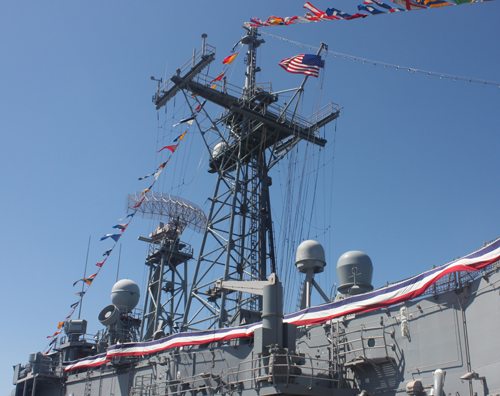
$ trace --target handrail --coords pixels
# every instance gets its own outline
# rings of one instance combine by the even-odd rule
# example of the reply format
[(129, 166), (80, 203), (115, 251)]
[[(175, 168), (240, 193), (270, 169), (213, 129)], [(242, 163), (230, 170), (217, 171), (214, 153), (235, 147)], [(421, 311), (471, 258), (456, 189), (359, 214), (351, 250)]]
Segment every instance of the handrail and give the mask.
[[(293, 358), (305, 358), (303, 356), (287, 354), (272, 354), (266, 357), (260, 357), (247, 360), (238, 363), (237, 367), (232, 367), (228, 370), (220, 373), (221, 384), (217, 388), (223, 387), (229, 392), (237, 385), (251, 382), (254, 388), (258, 387), (260, 382), (268, 382), (274, 385), (284, 382), (280, 378), (285, 379), (285, 383), (289, 383), (293, 380), (300, 381), (301, 378), (307, 380), (307, 384), (311, 390), (314, 382), (312, 381), (321, 376), (321, 380), (337, 384), (340, 380), (336, 378), (337, 370), (332, 370), (329, 360), (316, 358), (309, 356), (305, 359), (309, 364), (299, 366), (303, 371), (301, 374), (293, 372)], [(154, 384), (148, 384), (146, 380), (134, 386), (131, 391), (131, 395), (144, 396), (152, 394), (158, 395), (181, 396), (186, 391), (182, 389), (182, 384), (188, 383), (192, 385), (189, 390), (195, 394), (203, 389), (207, 390), (211, 388), (205, 381), (209, 374), (211, 379), (213, 373), (201, 373), (188, 377), (184, 377), (180, 380), (166, 380), (158, 382)], [(287, 371), (282, 373), (281, 368), (285, 368)], [(285, 363), (278, 363), (281, 359)], [(268, 364), (264, 361), (269, 358)], [(221, 393), (227, 393), (220, 389)], [(174, 391), (173, 387), (177, 387)], [(164, 390), (162, 394), (162, 387)]]
[(309, 357), (311, 362), (311, 374), (310, 378), (309, 389), (312, 389), (312, 385), (314, 370), (312, 361), (312, 357)]

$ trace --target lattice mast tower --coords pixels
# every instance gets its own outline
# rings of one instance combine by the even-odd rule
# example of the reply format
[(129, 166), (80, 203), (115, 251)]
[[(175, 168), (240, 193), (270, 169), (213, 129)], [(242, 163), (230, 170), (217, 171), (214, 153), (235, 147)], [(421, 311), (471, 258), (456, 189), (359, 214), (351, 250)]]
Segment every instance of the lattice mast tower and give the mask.
[(269, 191), (271, 180), (267, 172), (301, 140), (306, 140), (312, 144), (324, 146), (327, 141), (318, 136), (317, 130), (337, 117), (339, 113), (338, 105), (329, 104), (308, 118), (302, 118), (289, 109), (294, 102), (296, 110), (307, 76), (299, 87), (284, 92), (295, 92), (288, 104), (283, 107), (277, 106), (278, 92), (272, 92), (270, 85), (255, 84), (255, 75), (261, 70), (256, 66), (257, 48), (265, 41), (259, 38), (257, 28), (249, 28), (239, 43), (246, 45), (246, 62), (245, 85), (239, 92), (241, 96), (234, 96), (235, 89), (223, 79), (220, 90), (211, 88), (210, 77), (199, 73), (216, 57), (213, 47), (205, 46), (205, 34), (200, 58), (193, 57), (190, 70), (181, 70), (169, 80), (175, 85), (160, 87), (153, 100), (158, 109), (181, 90), (189, 104), (191, 97), (203, 98), (224, 108), (225, 112), (219, 119), (212, 121), (206, 111), (206, 105), (203, 110), (211, 124), (208, 128), (202, 127), (199, 117), (195, 119), (210, 154), (209, 172), (217, 174), (217, 178), (207, 222), (182, 321), (182, 330), (194, 330), (239, 325), (260, 320), (262, 301), (259, 295), (227, 288), (219, 282), (266, 280), (269, 274), (276, 272), (276, 266)]

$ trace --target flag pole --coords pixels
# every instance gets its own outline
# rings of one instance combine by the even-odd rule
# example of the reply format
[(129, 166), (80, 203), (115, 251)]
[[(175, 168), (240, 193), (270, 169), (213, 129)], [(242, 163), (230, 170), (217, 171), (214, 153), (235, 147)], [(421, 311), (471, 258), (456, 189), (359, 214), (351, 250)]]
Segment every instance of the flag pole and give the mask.
[[(308, 79), (309, 75), (306, 75), (303, 80), (301, 84), (297, 89), (296, 91), (288, 103), (284, 108), (282, 112), (278, 118), (278, 120), (283, 116), (284, 116), (287, 110), (290, 106), (296, 97), (297, 95), (302, 94), (303, 90), (305, 84)], [(316, 55), (320, 55), (323, 49), (323, 48), (327, 48), (327, 44), (321, 43), (320, 47), (318, 50)], [(295, 107), (294, 112), (291, 119), (293, 121), (295, 114), (297, 110), (299, 99), (300, 101), (300, 95), (296, 103)]]
[[(83, 300), (83, 295), (85, 282), (86, 281), (82, 282), (82, 289), (80, 295), (80, 299), (79, 310), (78, 319), (82, 318), (81, 317), (81, 313)], [(86, 277), (86, 269), (87, 269), (89, 253), (91, 240), (91, 236), (90, 234), (89, 239), (87, 253), (86, 259), (84, 272), (83, 279), (87, 278)]]

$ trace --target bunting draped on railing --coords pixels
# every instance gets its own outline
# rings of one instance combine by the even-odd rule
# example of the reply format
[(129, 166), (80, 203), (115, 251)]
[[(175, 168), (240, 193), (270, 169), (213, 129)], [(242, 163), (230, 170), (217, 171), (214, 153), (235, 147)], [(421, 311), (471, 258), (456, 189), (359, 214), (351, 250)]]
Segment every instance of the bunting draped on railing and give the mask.
[[(378, 309), (383, 308), (419, 297), (443, 276), (457, 271), (477, 271), (499, 260), (500, 256), (500, 238), (489, 245), (473, 253), (452, 262), (430, 270), (407, 280), (367, 293), (347, 298), (343, 300), (313, 307), (284, 316), (284, 322), (298, 325), (315, 325), (348, 315), (363, 313)], [(70, 362), (65, 366), (64, 371), (68, 371), (101, 365), (115, 357), (137, 356), (155, 353), (174, 347), (199, 345), (239, 338), (252, 337), (255, 330), (262, 326), (262, 322), (244, 326), (206, 331), (178, 333), (159, 340), (141, 343), (127, 343), (112, 346), (108, 348), (107, 353)]]
[[(364, 18), (370, 15), (377, 15), (398, 12), (440, 7), (454, 5), (471, 4), (477, 1), (473, 0), (391, 0), (395, 3), (404, 8), (393, 7), (379, 0), (365, 0), (364, 3), (357, 6), (358, 11), (365, 11), (369, 14), (357, 13), (352, 15), (340, 10), (333, 8), (328, 8), (324, 11), (320, 10), (312, 5), (309, 1), (302, 6), (308, 10), (304, 16), (282, 17), (270, 16), (264, 21), (258, 18), (251, 18), (251, 21), (243, 24), (244, 27), (254, 27), (277, 26), (326, 21), (343, 19), (350, 20), (360, 18)], [(481, 0), (480, 2), (493, 0)]]

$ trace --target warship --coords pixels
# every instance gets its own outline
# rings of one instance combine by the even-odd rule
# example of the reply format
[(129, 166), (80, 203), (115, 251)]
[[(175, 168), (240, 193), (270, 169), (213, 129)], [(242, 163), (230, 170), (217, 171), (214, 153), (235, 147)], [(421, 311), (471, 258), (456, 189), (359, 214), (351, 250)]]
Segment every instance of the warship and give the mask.
[[(243, 88), (233, 86), (220, 76), (214, 79), (205, 74), (207, 66), (215, 60), (215, 49), (203, 40), (202, 47), (166, 82), (160, 81), (153, 102), (158, 110), (176, 96), (185, 99), (194, 115), (187, 121), (199, 124), (196, 115), (203, 113), (210, 126), (198, 125), (210, 156), (208, 171), (217, 177), (208, 215), (193, 203), (174, 196), (150, 191), (128, 196), (130, 211), (152, 216), (161, 212), (166, 218), (149, 237), (138, 237), (150, 246), (145, 262), (149, 272), (142, 310), (136, 309), (142, 294), (137, 284), (129, 280), (118, 281), (111, 290), (112, 304), (104, 308), (98, 318), (104, 327), (97, 335), (86, 335), (87, 320), (71, 319), (64, 322), (64, 336), (52, 353), (31, 353), (26, 364), (14, 365), (13, 396), (170, 395), (174, 396), (223, 395), (245, 396), (284, 395), (371, 395), (496, 396), (500, 394), (500, 362), (495, 330), (500, 323), (499, 284), (500, 239), (485, 243), (477, 251), (419, 275), (375, 290), (372, 284), (373, 265), (368, 255), (359, 251), (348, 251), (337, 260), (337, 293), (322, 290), (315, 278), (325, 271), (325, 249), (315, 240), (302, 241), (295, 253), (295, 268), (304, 277), (297, 312), (284, 314), (282, 284), (278, 275), (271, 206), (272, 168), (301, 143), (324, 147), (327, 141), (318, 132), (340, 115), (340, 107), (332, 102), (305, 118), (296, 111), (308, 77), (306, 73), (300, 87), (275, 93), (270, 84), (257, 83), (257, 48), (264, 43), (256, 27), (249, 27), (239, 43), (245, 48), (245, 82)], [(186, 227), (204, 233), (195, 259), (194, 248), (181, 240)], [(224, 109), (221, 116), (213, 120), (202, 106), (206, 100)], [(281, 93), (293, 93), (287, 103), (278, 104)], [(313, 306), (311, 294), (317, 293), (324, 302)], [(327, 47), (323, 43), (313, 59), (317, 59)]]

